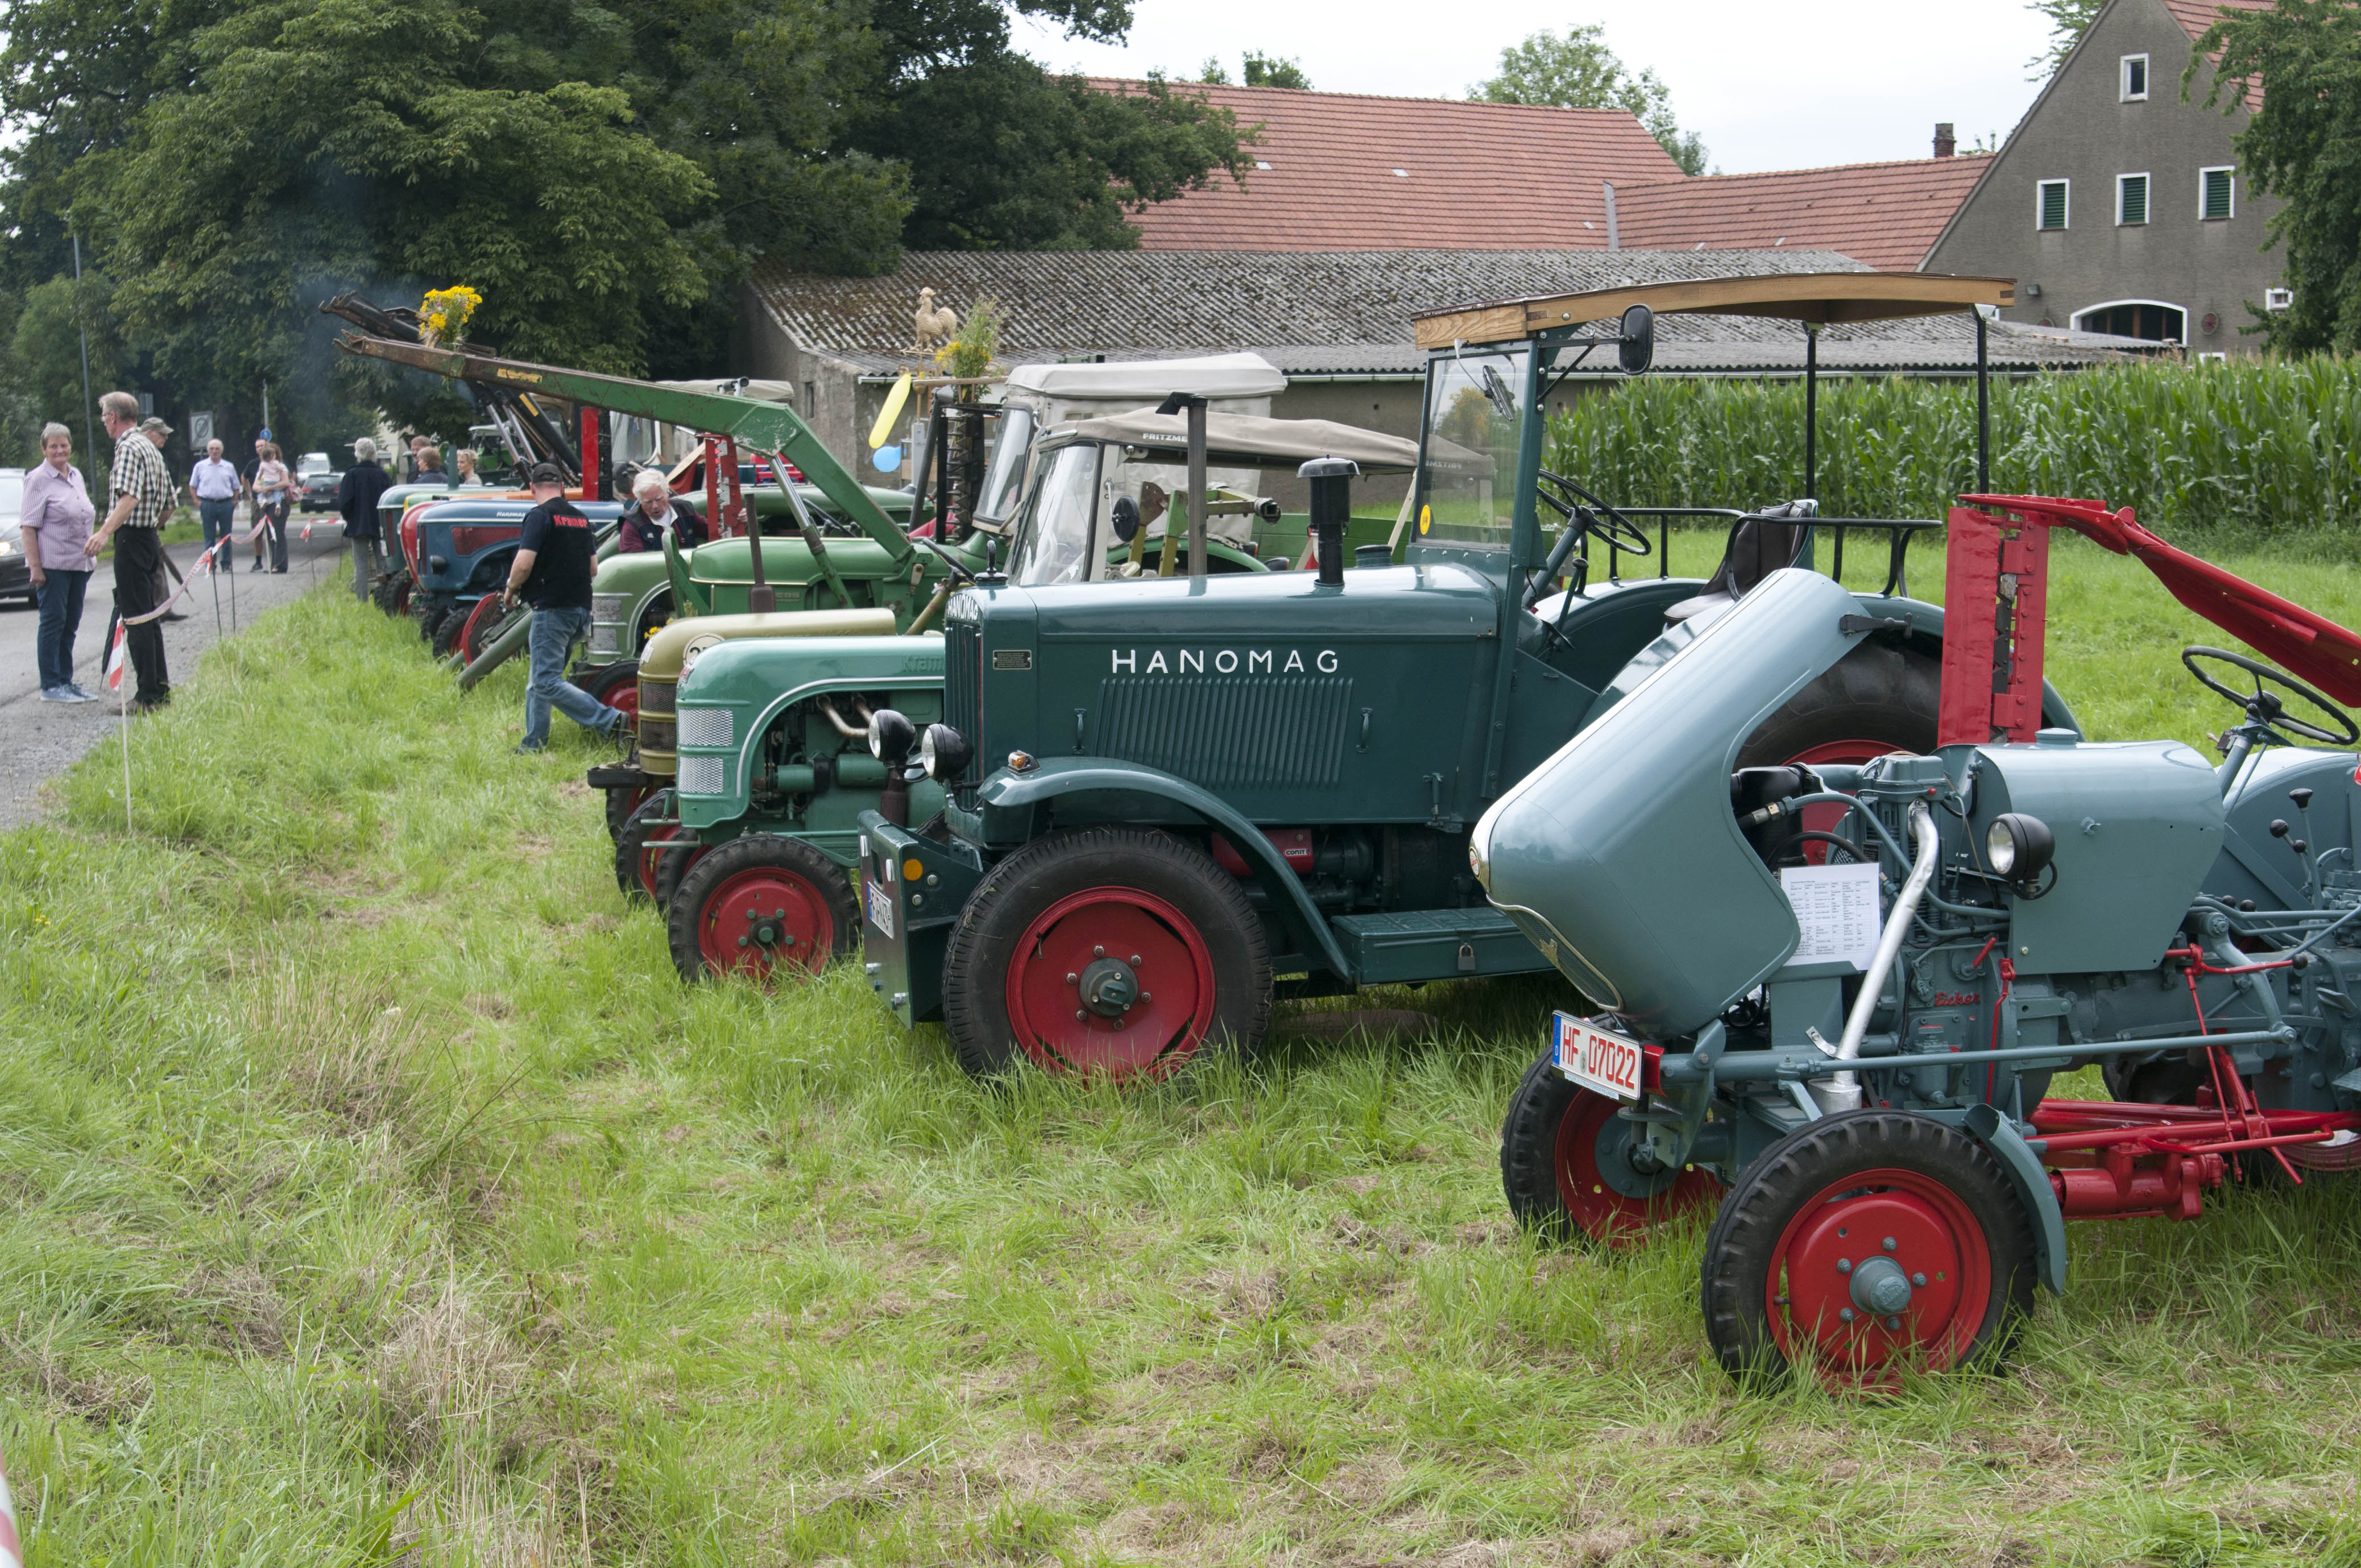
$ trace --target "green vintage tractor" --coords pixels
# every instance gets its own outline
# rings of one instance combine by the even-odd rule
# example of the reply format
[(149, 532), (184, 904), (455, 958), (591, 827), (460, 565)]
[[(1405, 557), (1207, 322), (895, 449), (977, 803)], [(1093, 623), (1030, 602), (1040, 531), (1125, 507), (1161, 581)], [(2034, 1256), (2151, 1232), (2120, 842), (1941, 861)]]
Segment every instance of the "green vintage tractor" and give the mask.
[[(1362, 987), (1543, 971), (1549, 960), (1483, 894), (1468, 863), (1468, 830), (1490, 803), (1652, 677), (1671, 652), (1782, 567), (1835, 563), (1846, 534), (1875, 529), (1888, 540), (1884, 587), (1853, 595), (1858, 645), (1742, 738), (1738, 764), (1853, 762), (1933, 744), (1943, 611), (1901, 591), (1905, 545), (1931, 522), (1819, 519), (1809, 500), (1732, 515), (1723, 562), (1708, 579), (1672, 577), (1662, 563), (1671, 509), (1616, 508), (1543, 464), (1546, 395), (1587, 354), (1611, 346), (1633, 374), (1650, 362), (1655, 309), (1855, 321), (2006, 303), (2012, 289), (1996, 280), (1840, 274), (1719, 280), (1512, 302), (1421, 319), (1419, 339), (1430, 348), (1416, 536), (1406, 565), (1344, 565), (1349, 465), (1311, 465), (1321, 569), (1078, 589), (988, 579), (955, 595), (946, 618), (944, 717), (872, 705), (871, 750), (895, 779), (921, 773), (907, 799), (862, 816), (862, 905), (870, 981), (906, 1025), (940, 1017), (964, 1067), (990, 1076), (1028, 1061), (1051, 1069), (1149, 1078), (1180, 1070), (1211, 1041), (1251, 1051), (1265, 1035), (1274, 997), (1342, 994)], [(680, 692), (683, 816), (704, 809), (703, 789), (741, 789), (766, 765), (753, 695), (728, 664), (701, 670)], [(754, 943), (770, 926), (765, 909), (738, 918)], [(1620, 568), (1653, 554), (1657, 574), (1627, 577)], [(2046, 722), (2074, 727), (2053, 692)]]

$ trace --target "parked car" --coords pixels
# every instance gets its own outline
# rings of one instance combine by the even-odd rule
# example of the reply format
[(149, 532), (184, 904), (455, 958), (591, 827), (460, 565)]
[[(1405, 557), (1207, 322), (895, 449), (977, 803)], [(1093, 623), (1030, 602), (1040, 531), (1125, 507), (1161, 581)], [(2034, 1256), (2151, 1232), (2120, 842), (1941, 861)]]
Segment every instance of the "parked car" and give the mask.
[(16, 467), (0, 468), (0, 598), (21, 594), (28, 605), (37, 601), (23, 551), (20, 508), (27, 470)]
[(301, 511), (307, 513), (334, 510), (343, 473), (332, 467), (328, 455), (323, 451), (303, 454), (298, 460), (295, 472), (299, 488), (298, 505)]

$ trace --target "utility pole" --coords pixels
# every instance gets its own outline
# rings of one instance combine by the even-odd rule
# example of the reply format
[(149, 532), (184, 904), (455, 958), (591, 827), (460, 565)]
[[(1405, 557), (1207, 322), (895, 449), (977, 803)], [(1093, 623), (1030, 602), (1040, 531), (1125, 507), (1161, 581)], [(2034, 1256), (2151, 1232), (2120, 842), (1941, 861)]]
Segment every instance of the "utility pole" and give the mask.
[(81, 361), (85, 400), (85, 488), (90, 486), (90, 476), (99, 471), (99, 456), (95, 450), (93, 404), (90, 378), (86, 329), (82, 316), (82, 279), (78, 234), (71, 234), (75, 277), (75, 312), (81, 344)]

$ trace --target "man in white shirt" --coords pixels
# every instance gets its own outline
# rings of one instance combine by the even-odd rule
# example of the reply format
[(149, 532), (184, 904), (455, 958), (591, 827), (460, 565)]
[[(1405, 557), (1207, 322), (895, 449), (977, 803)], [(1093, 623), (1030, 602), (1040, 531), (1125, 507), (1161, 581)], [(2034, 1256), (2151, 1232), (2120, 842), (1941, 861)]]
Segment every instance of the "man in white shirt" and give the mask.
[(211, 549), (217, 540), (226, 540), (235, 532), (235, 504), (246, 488), (235, 466), (224, 459), (224, 444), (216, 438), (207, 443), (206, 455), (194, 465), (188, 488), (203, 526), (206, 548)]

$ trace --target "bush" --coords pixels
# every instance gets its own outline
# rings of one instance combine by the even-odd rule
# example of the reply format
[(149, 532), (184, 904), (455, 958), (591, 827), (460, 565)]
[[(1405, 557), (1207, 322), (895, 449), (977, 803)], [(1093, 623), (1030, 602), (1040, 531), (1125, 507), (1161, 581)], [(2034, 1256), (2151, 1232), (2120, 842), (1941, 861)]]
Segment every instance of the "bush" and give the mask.
[[(2303, 545), (2361, 532), (2361, 363), (2325, 356), (2222, 364), (2144, 363), (1993, 383), (1992, 483), (1995, 491), (2103, 499), (2168, 533)], [(1753, 506), (1803, 494), (1803, 383), (1641, 378), (1580, 400), (1553, 421), (1548, 461), (1611, 499), (1640, 505)], [(1940, 518), (1950, 499), (1975, 488), (1975, 411), (1972, 381), (1827, 379), (1820, 384), (1818, 485), (1824, 515)]]

